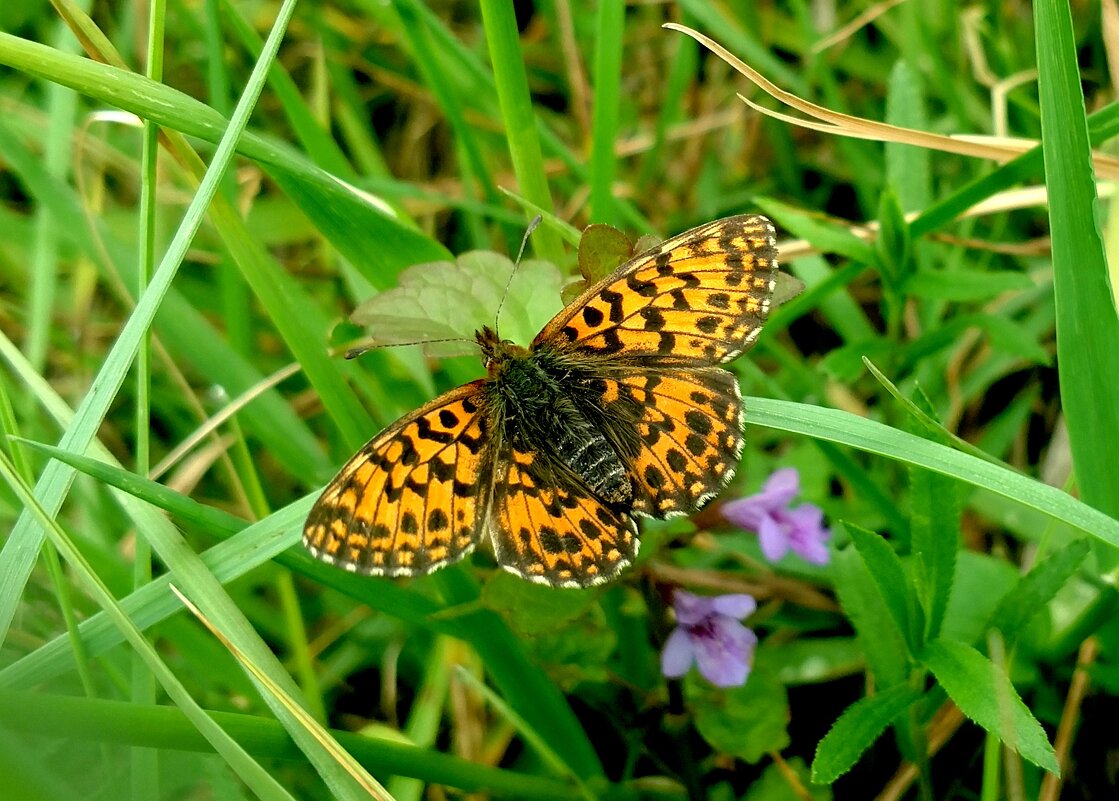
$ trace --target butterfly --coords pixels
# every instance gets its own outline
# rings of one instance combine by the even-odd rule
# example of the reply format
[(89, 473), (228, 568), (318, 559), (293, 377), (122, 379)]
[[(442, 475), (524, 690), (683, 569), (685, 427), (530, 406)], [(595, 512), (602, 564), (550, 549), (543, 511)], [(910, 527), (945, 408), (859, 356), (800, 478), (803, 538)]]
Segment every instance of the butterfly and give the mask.
[(636, 557), (639, 545), (635, 515), (665, 518), (696, 512), (731, 480), (743, 448), (743, 403), (736, 378), (721, 366), (753, 345), (769, 312), (778, 270), (774, 227), (764, 216), (740, 215), (702, 225), (639, 254), (583, 292), (544, 327), (527, 348), (502, 339), (488, 326), (475, 333), (487, 376), (453, 389), (390, 425), (353, 456), (326, 487), (308, 515), (302, 540), (315, 557), (355, 573), (389, 576), (419, 576), (460, 560), (488, 538), (499, 566), (532, 582), (561, 587), (586, 587), (611, 580)]

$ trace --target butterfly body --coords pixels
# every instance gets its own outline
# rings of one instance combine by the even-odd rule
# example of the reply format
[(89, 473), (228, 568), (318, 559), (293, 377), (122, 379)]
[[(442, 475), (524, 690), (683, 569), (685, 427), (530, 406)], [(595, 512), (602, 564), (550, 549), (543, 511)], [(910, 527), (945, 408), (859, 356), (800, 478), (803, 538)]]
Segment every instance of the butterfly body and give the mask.
[(751, 346), (767, 314), (777, 268), (773, 228), (766, 218), (743, 215), (696, 228), (630, 260), (559, 313), (526, 348), (503, 340), (487, 326), (476, 334), (487, 376), (451, 391), (393, 424), (354, 456), (325, 490), (308, 517), (303, 539), (314, 555), (352, 571), (392, 576), (424, 574), (463, 557), (482, 539), (491, 539), (499, 565), (523, 577), (554, 586), (587, 586), (611, 579), (636, 557), (638, 542), (634, 514), (663, 518), (696, 511), (732, 478), (742, 447), (742, 402), (735, 376), (718, 366)]

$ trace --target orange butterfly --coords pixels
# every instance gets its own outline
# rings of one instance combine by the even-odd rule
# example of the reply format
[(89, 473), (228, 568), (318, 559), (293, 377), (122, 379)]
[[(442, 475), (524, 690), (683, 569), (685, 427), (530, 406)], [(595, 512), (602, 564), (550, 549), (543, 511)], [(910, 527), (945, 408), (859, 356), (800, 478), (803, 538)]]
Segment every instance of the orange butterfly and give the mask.
[(475, 334), (488, 375), (448, 392), (389, 426), (352, 457), (325, 489), (305, 521), (304, 543), (317, 558), (354, 572), (392, 576), (423, 575), (462, 558), (488, 536), (500, 566), (535, 583), (581, 588), (611, 580), (635, 558), (639, 547), (633, 513), (659, 518), (693, 513), (730, 481), (742, 450), (743, 405), (735, 376), (717, 366), (738, 356), (753, 344), (768, 314), (777, 274), (774, 227), (764, 216), (744, 215), (716, 221), (683, 233), (635, 257), (590, 288), (552, 319), (526, 348), (501, 339), (487, 326)]

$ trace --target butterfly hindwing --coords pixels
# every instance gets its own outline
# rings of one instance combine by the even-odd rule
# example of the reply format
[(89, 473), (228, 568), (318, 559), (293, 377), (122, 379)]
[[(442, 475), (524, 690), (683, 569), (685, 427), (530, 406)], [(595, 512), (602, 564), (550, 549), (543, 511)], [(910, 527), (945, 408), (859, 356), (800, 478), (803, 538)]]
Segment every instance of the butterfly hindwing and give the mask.
[(570, 345), (587, 354), (651, 363), (664, 359), (676, 362), (719, 364), (736, 357), (752, 344), (766, 319), (778, 269), (774, 228), (766, 218), (755, 215), (742, 215), (720, 220), (682, 234), (629, 260), (612, 274), (587, 290), (549, 323), (534, 340), (534, 347), (545, 344)]
[(548, 460), (507, 446), (499, 458), (494, 489), (492, 534), (496, 560), (506, 569), (534, 582), (558, 586), (590, 586), (610, 580), (636, 557), (638, 546), (635, 523), (625, 511), (605, 504), (567, 474), (553, 469)]
[(489, 485), (492, 479), (492, 451), (483, 380), (454, 389), (388, 427), (352, 457), (320, 495), (305, 524), (304, 543), (315, 556), (351, 571), (377, 575), (403, 576), (423, 574), (464, 557), (485, 534)]
[[(694, 512), (728, 483), (733, 476), (743, 447), (741, 397), (735, 376), (720, 367), (688, 369), (661, 369), (621, 371), (602, 381), (605, 414), (602, 419), (603, 426), (621, 425), (632, 426), (640, 445), (627, 464), (633, 487), (632, 511), (661, 518)], [(613, 414), (611, 401), (629, 411), (624, 418)]]

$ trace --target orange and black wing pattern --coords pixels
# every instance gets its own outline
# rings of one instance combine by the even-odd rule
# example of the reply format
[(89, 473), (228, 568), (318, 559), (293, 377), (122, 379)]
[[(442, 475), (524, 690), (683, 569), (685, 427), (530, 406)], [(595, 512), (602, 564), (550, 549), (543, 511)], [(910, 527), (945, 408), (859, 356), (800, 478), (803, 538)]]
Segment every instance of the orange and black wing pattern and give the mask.
[(503, 568), (533, 582), (562, 587), (587, 587), (611, 580), (636, 557), (638, 546), (635, 523), (624, 510), (604, 504), (567, 472), (556, 470), (549, 460), (531, 452), (521, 452), (506, 444), (498, 461), (495, 480), (492, 515), (492, 535), (496, 559)]
[(667, 363), (720, 364), (738, 356), (753, 343), (767, 316), (778, 272), (774, 226), (764, 216), (742, 215), (716, 221), (681, 234), (631, 259), (580, 296), (549, 323), (534, 340), (533, 347), (571, 347), (583, 353), (644, 364)]
[(694, 512), (732, 480), (743, 446), (743, 405), (736, 377), (720, 367), (679, 369), (668, 368), (620, 370), (594, 383), (602, 390), (603, 426), (626, 426), (626, 431), (617, 431), (614, 440), (638, 444), (626, 461), (633, 488), (632, 511), (660, 519)]
[(483, 381), (479, 380), (452, 390), (391, 425), (352, 457), (325, 489), (308, 516), (302, 539), (315, 557), (353, 572), (376, 575), (405, 576), (424, 574), (462, 558), (485, 536), (493, 460)]

